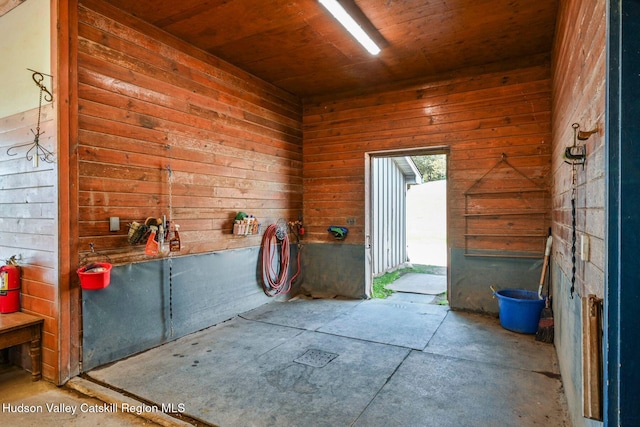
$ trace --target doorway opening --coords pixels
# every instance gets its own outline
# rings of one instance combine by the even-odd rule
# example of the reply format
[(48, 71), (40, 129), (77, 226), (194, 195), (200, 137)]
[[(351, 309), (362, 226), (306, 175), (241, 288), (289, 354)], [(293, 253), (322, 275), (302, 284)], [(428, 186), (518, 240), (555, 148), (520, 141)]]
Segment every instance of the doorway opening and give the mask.
[(407, 234), (408, 256), (411, 263), (441, 267), (446, 267), (448, 263), (447, 238), (447, 183), (446, 154), (432, 154), (428, 155), (411, 156), (422, 176), (422, 184), (411, 186), (407, 194)]
[(407, 150), (368, 154), (366, 205), (366, 260), (367, 296), (378, 297), (391, 291), (396, 292), (432, 295), (435, 303), (446, 305), (449, 288), (448, 271), (448, 245), (447, 172), (448, 150), (442, 146), (435, 149)]

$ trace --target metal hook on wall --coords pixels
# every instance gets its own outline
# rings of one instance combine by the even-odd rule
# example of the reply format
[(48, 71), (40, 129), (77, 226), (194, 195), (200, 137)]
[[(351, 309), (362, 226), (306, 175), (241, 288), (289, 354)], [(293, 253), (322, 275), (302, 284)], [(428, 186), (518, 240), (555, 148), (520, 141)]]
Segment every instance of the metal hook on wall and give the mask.
[(578, 145), (578, 141), (584, 141), (599, 130), (596, 128), (590, 131), (579, 131), (580, 125), (577, 123), (573, 123), (572, 126), (574, 133), (574, 138), (573, 145), (566, 148), (564, 155), (566, 163), (572, 165), (571, 176), (571, 217), (572, 221), (571, 254), (572, 269), (571, 278), (570, 297), (573, 299), (575, 291), (576, 273), (577, 269), (576, 264), (577, 228), (576, 217), (577, 219), (576, 196), (577, 189), (576, 166), (580, 164), (584, 167), (586, 156), (586, 144)]
[[(578, 145), (578, 140), (582, 140), (588, 139), (591, 133), (585, 132), (579, 132), (580, 125), (577, 123), (573, 123), (572, 126), (574, 133), (573, 145), (566, 148), (564, 154), (565, 162), (573, 166), (580, 164), (584, 166), (585, 161), (586, 157), (586, 145)], [(582, 139), (580, 137), (581, 134), (583, 137), (587, 134), (586, 138)], [(595, 133), (597, 131), (591, 132)]]
[(32, 78), (35, 83), (40, 89), (44, 94), (44, 98), (46, 102), (52, 102), (53, 96), (47, 88), (42, 82), (44, 80), (44, 76), (49, 76), (47, 77), (53, 78), (53, 76), (45, 73), (43, 73), (27, 68), (27, 70), (32, 72)]
[(24, 147), (30, 147), (26, 152), (25, 157), (28, 161), (32, 161), (34, 167), (38, 167), (39, 161), (43, 161), (47, 163), (53, 163), (54, 159), (53, 153), (42, 146), (39, 142), (39, 136), (45, 133), (40, 131), (41, 114), (43, 99), (47, 102), (53, 102), (53, 95), (42, 82), (46, 76), (53, 78), (53, 76), (27, 68), (27, 70), (32, 72), (32, 78), (39, 89), (39, 103), (36, 130), (31, 129), (31, 131), (34, 135), (34, 141), (28, 143), (15, 145), (7, 149), (6, 153), (9, 156), (14, 156), (18, 154), (12, 151)]
[[(599, 131), (597, 127), (592, 130), (588, 131), (583, 131), (579, 130), (576, 136), (577, 140), (583, 141), (588, 140), (591, 136)], [(579, 129), (579, 125), (577, 123), (573, 125), (577, 125)]]
[(16, 156), (18, 153), (12, 151), (22, 147), (30, 146), (29, 150), (27, 150), (25, 156), (26, 160), (33, 162), (34, 167), (38, 167), (39, 161), (43, 161), (47, 163), (54, 163), (54, 154), (39, 144), (39, 136), (45, 132), (38, 133), (31, 130), (34, 135), (34, 141), (29, 143), (21, 144), (16, 145), (8, 148), (6, 152), (8, 156)]

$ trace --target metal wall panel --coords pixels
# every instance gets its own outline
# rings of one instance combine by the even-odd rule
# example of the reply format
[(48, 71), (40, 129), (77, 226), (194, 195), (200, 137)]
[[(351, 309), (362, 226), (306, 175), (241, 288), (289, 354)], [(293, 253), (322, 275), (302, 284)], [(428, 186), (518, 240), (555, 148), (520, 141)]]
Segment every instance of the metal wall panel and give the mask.
[(207, 254), (181, 257), (117, 266), (112, 269), (110, 286), (102, 290), (83, 291), (83, 337), (82, 370), (87, 371), (98, 366), (115, 361), (224, 321), (272, 300), (264, 294), (261, 285), (259, 258), (260, 248), (255, 247)]
[(303, 292), (320, 297), (331, 297), (336, 295), (353, 298), (365, 298), (365, 249), (363, 245), (343, 243), (321, 244), (312, 244), (304, 244), (302, 256), (303, 275), (302, 280)]
[(404, 175), (392, 158), (372, 158), (372, 216), (373, 220), (372, 231), (372, 243), (373, 275), (376, 276), (403, 265), (407, 261), (406, 238), (406, 195), (407, 183)]
[(451, 248), (450, 253), (450, 263), (457, 267), (450, 270), (450, 287), (451, 291), (448, 297), (450, 307), (455, 310), (465, 310), (495, 314), (499, 313), (498, 301), (494, 297), (490, 286), (494, 286), (497, 290), (508, 289), (523, 289), (537, 292), (539, 284), (542, 259), (516, 258), (509, 255), (515, 255), (499, 251), (484, 251), (483, 256), (473, 257), (465, 256), (464, 248)]

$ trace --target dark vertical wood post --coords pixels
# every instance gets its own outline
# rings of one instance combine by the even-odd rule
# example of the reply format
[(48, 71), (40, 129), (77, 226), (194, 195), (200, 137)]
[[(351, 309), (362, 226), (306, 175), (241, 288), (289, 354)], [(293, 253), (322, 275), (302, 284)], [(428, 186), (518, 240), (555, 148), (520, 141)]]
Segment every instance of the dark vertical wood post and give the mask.
[(640, 394), (640, 342), (637, 338), (638, 307), (640, 303), (640, 271), (637, 260), (640, 256), (639, 232), (640, 224), (640, 200), (637, 196), (640, 182), (640, 99), (640, 38), (640, 3), (636, 0), (609, 1), (608, 69), (607, 84), (607, 164), (608, 168), (607, 233), (607, 260), (605, 314), (605, 426), (631, 426), (640, 425), (640, 407), (637, 403), (637, 398)]

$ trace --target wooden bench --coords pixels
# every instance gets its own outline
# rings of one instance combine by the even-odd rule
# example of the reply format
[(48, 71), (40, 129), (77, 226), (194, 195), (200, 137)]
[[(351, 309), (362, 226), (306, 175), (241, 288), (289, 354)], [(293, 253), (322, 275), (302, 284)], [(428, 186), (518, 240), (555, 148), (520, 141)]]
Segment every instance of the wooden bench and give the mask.
[(13, 312), (15, 313), (0, 314), (0, 349), (6, 348), (26, 343), (30, 343), (30, 354), (32, 365), (32, 380), (37, 382), (41, 377), (41, 331), (44, 319), (21, 312)]

